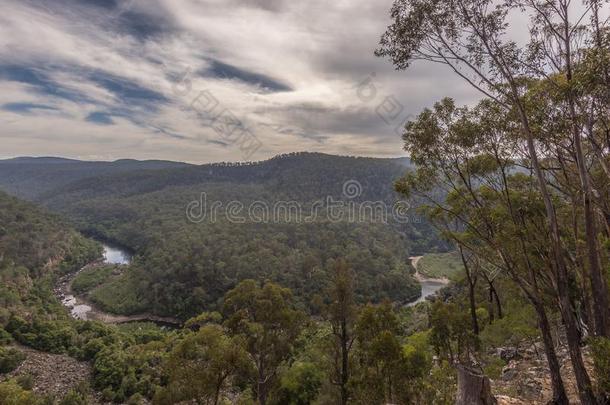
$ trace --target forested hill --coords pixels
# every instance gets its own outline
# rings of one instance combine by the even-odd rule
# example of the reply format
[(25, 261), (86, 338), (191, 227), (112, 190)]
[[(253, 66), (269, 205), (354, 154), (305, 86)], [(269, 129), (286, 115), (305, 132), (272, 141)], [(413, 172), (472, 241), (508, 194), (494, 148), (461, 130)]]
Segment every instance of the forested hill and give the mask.
[[(29, 164), (27, 171), (20, 174), (10, 166), (16, 163), (0, 163), (0, 187), (37, 201), (60, 213), (87, 234), (116, 242), (133, 250), (137, 254), (129, 272), (118, 279), (111, 279), (90, 294), (98, 304), (111, 311), (125, 313), (152, 311), (160, 315), (189, 316), (218, 305), (221, 297), (243, 279), (272, 280), (293, 289), (303, 304), (315, 311), (322, 298), (318, 294), (329, 282), (329, 270), (338, 258), (347, 258), (355, 271), (357, 300), (378, 302), (384, 299), (405, 302), (417, 296), (419, 287), (410, 276), (409, 254), (444, 249), (430, 226), (419, 219), (414, 209), (409, 210), (403, 222), (395, 221), (391, 211), (399, 197), (393, 192), (392, 183), (408, 169), (409, 160), (342, 157), (313, 153), (301, 153), (279, 156), (264, 162), (245, 164), (216, 164), (197, 166), (157, 167), (168, 163), (149, 162), (109, 163), (93, 176), (86, 177), (74, 169), (80, 164), (89, 169), (89, 163), (71, 162), (67, 171), (54, 170), (56, 162)], [(329, 198), (346, 203), (362, 204), (366, 201), (379, 202), (388, 214), (387, 221), (345, 217), (332, 221), (325, 206), (314, 220), (304, 220), (316, 202)], [(303, 209), (303, 215), (277, 221), (272, 218), (256, 221), (248, 215), (248, 208), (255, 201), (272, 207), (279, 202), (289, 202)], [(202, 192), (206, 194), (208, 207), (215, 202), (222, 204), (217, 218), (187, 218), (186, 207), (201, 199)], [(37, 181), (29, 181), (30, 176), (40, 179), (46, 172), (58, 176), (42, 190), (37, 190)], [(244, 205), (236, 221), (227, 219), (227, 205), (232, 202)], [(8, 170), (12, 175), (10, 184), (4, 174)], [(14, 187), (15, 180), (21, 176), (19, 188)]]
[(267, 161), (247, 163), (218, 163), (199, 166), (167, 161), (150, 161), (120, 160), (113, 162), (89, 162), (57, 158), (18, 158), (0, 161), (0, 188), (16, 196), (45, 203), (65, 200), (70, 193), (79, 199), (103, 195), (131, 195), (155, 191), (174, 186), (188, 186), (211, 183), (264, 184), (277, 192), (316, 199), (324, 195), (338, 196), (342, 191), (341, 183), (354, 178), (362, 183), (363, 198), (378, 199), (392, 195), (392, 181), (404, 173), (405, 168), (411, 166), (408, 158), (388, 159), (336, 156), (317, 153), (294, 153), (278, 156)]
[(4, 190), (19, 197), (31, 200), (37, 200), (41, 195), (81, 179), (116, 173), (132, 172), (139, 170), (164, 169), (184, 167), (188, 164), (165, 161), (150, 161), (120, 160), (113, 162), (88, 162), (69, 159), (50, 157), (21, 157), (7, 160), (0, 160), (0, 187)]
[(85, 264), (101, 255), (101, 247), (92, 241), (85, 238), (62, 222), (59, 218), (32, 205), (0, 192), (0, 281), (0, 325), (7, 321), (10, 313), (17, 313), (23, 315), (25, 311), (30, 315), (34, 312), (40, 311), (44, 312), (50, 309), (43, 306), (36, 306), (24, 310), (23, 306), (25, 302), (40, 302), (50, 298), (38, 295), (42, 290), (36, 289), (34, 281), (44, 279), (51, 276), (53, 271), (67, 272), (76, 270)]

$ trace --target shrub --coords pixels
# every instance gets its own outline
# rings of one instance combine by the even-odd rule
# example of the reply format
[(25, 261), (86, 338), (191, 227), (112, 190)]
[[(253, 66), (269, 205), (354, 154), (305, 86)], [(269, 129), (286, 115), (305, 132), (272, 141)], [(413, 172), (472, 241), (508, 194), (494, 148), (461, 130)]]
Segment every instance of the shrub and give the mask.
[(0, 346), (10, 344), (13, 340), (12, 335), (4, 329), (1, 326), (0, 329)]
[(72, 289), (79, 294), (90, 291), (102, 284), (111, 276), (114, 270), (114, 266), (104, 266), (100, 267), (94, 267), (83, 271), (79, 273), (72, 283)]
[(600, 396), (610, 399), (610, 339), (601, 337), (594, 338), (591, 345), (594, 365), (594, 369), (597, 380), (598, 391), (600, 392)]
[(120, 387), (127, 372), (126, 357), (120, 347), (114, 346), (105, 347), (95, 356), (94, 369), (94, 378), (95, 384), (98, 388), (103, 389), (109, 387), (117, 390)]
[(34, 385), (34, 376), (30, 374), (23, 374), (25, 375), (18, 376), (16, 379), (17, 384), (23, 388), (25, 390), (30, 391), (33, 389)]
[(86, 405), (89, 403), (87, 398), (90, 391), (89, 383), (83, 381), (71, 389), (68, 393), (59, 403), (59, 405)]
[(7, 381), (9, 382), (0, 383), (0, 404), (21, 405), (39, 405), (41, 402), (35, 396), (32, 392), (25, 390), (21, 387), (14, 381)]
[(26, 356), (22, 352), (12, 348), (0, 348), (0, 373), (8, 373), (14, 370), (25, 360)]

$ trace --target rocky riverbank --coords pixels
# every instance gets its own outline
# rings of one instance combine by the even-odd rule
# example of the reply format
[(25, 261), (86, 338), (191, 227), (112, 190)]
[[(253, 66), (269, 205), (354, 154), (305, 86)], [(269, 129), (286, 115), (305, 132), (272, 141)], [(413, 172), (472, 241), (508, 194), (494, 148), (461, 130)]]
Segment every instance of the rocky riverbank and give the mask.
[(182, 323), (180, 320), (170, 317), (162, 317), (147, 313), (131, 315), (118, 315), (105, 312), (96, 307), (86, 296), (76, 294), (71, 287), (73, 280), (77, 277), (80, 272), (99, 266), (105, 265), (104, 261), (100, 260), (89, 264), (77, 272), (62, 277), (59, 281), (55, 289), (55, 293), (57, 297), (70, 312), (73, 318), (83, 320), (95, 320), (111, 324), (119, 324), (133, 322), (152, 322), (169, 326), (181, 327)]

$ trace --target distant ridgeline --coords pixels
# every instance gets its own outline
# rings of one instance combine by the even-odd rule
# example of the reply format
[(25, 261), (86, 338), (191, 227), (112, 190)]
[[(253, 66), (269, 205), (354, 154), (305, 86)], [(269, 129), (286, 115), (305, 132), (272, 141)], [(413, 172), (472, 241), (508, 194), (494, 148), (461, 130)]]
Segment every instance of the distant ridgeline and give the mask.
[(84, 233), (119, 243), (137, 252), (131, 267), (122, 277), (99, 287), (94, 294), (96, 301), (110, 310), (127, 314), (148, 310), (160, 315), (175, 315), (185, 318), (216, 306), (223, 295), (242, 279), (272, 280), (292, 289), (303, 305), (314, 311), (323, 298), (318, 295), (328, 285), (330, 268), (336, 258), (346, 258), (354, 269), (357, 295), (360, 302), (389, 300), (405, 302), (419, 295), (419, 286), (410, 276), (408, 255), (446, 249), (428, 223), (418, 217), (415, 202), (401, 203), (400, 212), (395, 211), (399, 199), (391, 184), (410, 167), (408, 159), (385, 159), (342, 157), (313, 153), (300, 153), (280, 156), (263, 162), (244, 164), (214, 164), (198, 166), (172, 162), (150, 161), (85, 162), (51, 158), (20, 158), (0, 162), (0, 187), (10, 193), (42, 204), (71, 220)]

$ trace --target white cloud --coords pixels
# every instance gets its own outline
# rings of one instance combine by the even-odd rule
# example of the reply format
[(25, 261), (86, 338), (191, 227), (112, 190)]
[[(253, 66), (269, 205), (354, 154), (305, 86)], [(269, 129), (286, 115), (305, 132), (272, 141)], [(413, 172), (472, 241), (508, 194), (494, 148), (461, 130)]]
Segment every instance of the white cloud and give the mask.
[[(171, 0), (135, 1), (119, 15), (66, 0), (58, 0), (55, 7), (41, 7), (37, 1), (4, 0), (0, 26), (0, 58), (4, 65), (29, 66), (51, 83), (45, 87), (5, 80), (0, 81), (0, 105), (23, 103), (46, 105), (57, 109), (26, 114), (2, 111), (0, 121), (3, 155), (57, 155), (70, 157), (105, 156), (109, 158), (156, 158), (201, 162), (244, 159), (243, 153), (234, 145), (222, 145), (218, 135), (193, 109), (192, 102), (203, 91), (209, 91), (219, 103), (219, 110), (229, 109), (261, 140), (262, 146), (251, 159), (264, 159), (279, 153), (301, 150), (323, 151), (329, 153), (377, 156), (397, 156), (401, 154), (401, 139), (394, 129), (406, 117), (414, 114), (443, 96), (454, 95), (460, 102), (469, 103), (477, 98), (474, 93), (441, 68), (417, 66), (407, 73), (394, 71), (389, 63), (372, 56), (378, 40), (389, 21), (388, 12), (392, 1), (342, 0), (331, 2), (316, 0), (304, 2), (249, 0)], [(246, 72), (262, 75), (291, 87), (292, 91), (268, 93), (245, 81), (200, 75), (215, 59)], [(374, 110), (390, 95), (402, 104), (401, 114), (388, 124)], [(376, 98), (367, 102), (358, 96), (357, 85), (375, 71)], [(113, 124), (101, 125), (85, 120), (93, 112), (108, 113)], [(157, 93), (165, 99), (147, 103), (135, 96), (139, 90)], [(190, 91), (175, 92), (177, 81), (189, 69)], [(49, 85), (85, 97), (69, 99), (49, 92)], [(153, 29), (146, 25), (155, 22)]]

